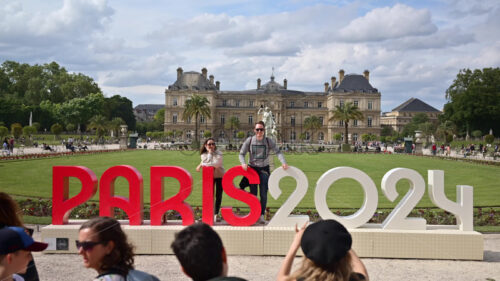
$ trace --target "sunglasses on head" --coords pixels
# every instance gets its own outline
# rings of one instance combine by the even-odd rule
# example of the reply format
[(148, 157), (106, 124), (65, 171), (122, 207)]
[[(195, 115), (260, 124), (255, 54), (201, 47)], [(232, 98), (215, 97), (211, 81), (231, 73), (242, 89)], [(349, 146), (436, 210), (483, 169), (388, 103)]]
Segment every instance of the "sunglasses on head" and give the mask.
[(266, 129), (262, 128), (257, 128), (254, 130), (259, 131), (263, 131)]
[(207, 143), (208, 146), (215, 146), (217, 144), (213, 143)]
[(76, 241), (76, 248), (79, 250), (81, 248), (86, 251), (92, 250), (96, 245), (103, 244), (104, 246), (105, 242), (97, 242), (89, 241), (81, 242), (77, 240)]

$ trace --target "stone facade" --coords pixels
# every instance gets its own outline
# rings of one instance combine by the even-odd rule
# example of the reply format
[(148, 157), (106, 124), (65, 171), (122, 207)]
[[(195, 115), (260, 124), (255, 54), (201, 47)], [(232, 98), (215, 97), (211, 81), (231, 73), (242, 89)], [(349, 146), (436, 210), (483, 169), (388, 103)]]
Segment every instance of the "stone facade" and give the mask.
[(425, 113), (428, 117), (430, 122), (438, 122), (438, 117), (442, 112), (422, 101), (417, 98), (411, 98), (394, 109), (390, 112), (386, 112), (382, 114), (381, 121), (381, 126), (391, 126), (393, 130), (399, 133), (403, 130), (404, 126), (411, 122), (412, 118), (417, 114), (421, 113)]
[(307, 92), (288, 89), (288, 81), (284, 79), (283, 84), (277, 83), (273, 74), (268, 82), (261, 85), (261, 79), (257, 79), (256, 88), (251, 90), (231, 91), (221, 91), (219, 81), (214, 82), (214, 76), (207, 77), (207, 71), (204, 67), (201, 72), (183, 72), (182, 68), (177, 69), (177, 80), (165, 92), (165, 121), (164, 128), (165, 132), (174, 130), (183, 132), (182, 139), (193, 138), (195, 124), (194, 120), (183, 120), (182, 116), (185, 101), (193, 94), (204, 96), (210, 101), (211, 118), (200, 120), (200, 135), (203, 136), (204, 132), (209, 131), (218, 142), (224, 142), (236, 136), (236, 129), (232, 132), (224, 128), (224, 124), (233, 116), (237, 117), (241, 123), (238, 131), (242, 131), (251, 136), (254, 123), (260, 120), (262, 116), (257, 114), (259, 108), (267, 106), (273, 112), (280, 141), (287, 142), (299, 142), (299, 134), (306, 133), (306, 143), (313, 132), (307, 131), (304, 127), (304, 120), (308, 117), (314, 115), (323, 120), (323, 127), (314, 132), (313, 141), (323, 143), (332, 142), (336, 133), (344, 134), (344, 126), (338, 121), (328, 121), (333, 115), (332, 110), (338, 105), (349, 102), (356, 102), (365, 119), (355, 122), (351, 121), (349, 125), (349, 139), (353, 141), (360, 139), (362, 134), (371, 134), (380, 135), (380, 122), (381, 94), (369, 84), (369, 72), (365, 70), (364, 75), (350, 74), (345, 76), (343, 69), (339, 73), (339, 81), (335, 77), (331, 77), (331, 84), (324, 83), (324, 91), (318, 92)]

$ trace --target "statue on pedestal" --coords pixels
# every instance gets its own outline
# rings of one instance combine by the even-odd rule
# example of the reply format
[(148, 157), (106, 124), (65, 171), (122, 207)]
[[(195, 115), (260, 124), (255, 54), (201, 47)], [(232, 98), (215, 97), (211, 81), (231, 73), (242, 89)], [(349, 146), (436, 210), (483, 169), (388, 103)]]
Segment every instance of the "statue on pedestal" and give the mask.
[(258, 112), (258, 116), (262, 114), (262, 121), (264, 122), (267, 136), (275, 141), (276, 141), (277, 137), (276, 124), (273, 117), (271, 110), (267, 107), (261, 107)]

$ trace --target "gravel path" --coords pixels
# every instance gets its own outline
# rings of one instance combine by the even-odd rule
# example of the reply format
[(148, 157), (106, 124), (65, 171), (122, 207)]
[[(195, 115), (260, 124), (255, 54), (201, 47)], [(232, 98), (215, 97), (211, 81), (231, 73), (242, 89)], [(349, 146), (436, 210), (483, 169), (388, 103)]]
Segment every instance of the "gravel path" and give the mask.
[[(386, 259), (364, 258), (363, 260), (368, 270), (371, 280), (397, 281), (404, 280), (445, 280), (466, 281), (477, 280), (500, 281), (500, 234), (484, 234), (485, 249), (483, 261), (426, 260), (404, 259)], [(95, 271), (83, 268), (81, 256), (73, 254), (50, 254), (34, 253), (36, 263), (41, 280), (49, 280), (53, 281), (64, 280), (92, 280), (96, 275)], [(266, 256), (228, 256), (229, 274), (252, 280), (274, 280), (284, 257)], [(172, 255), (137, 255), (135, 259), (136, 268), (153, 274), (163, 280), (190, 280), (181, 272), (178, 260)], [(40, 240), (40, 232), (35, 232), (35, 239)], [(296, 257), (294, 264), (299, 264), (301, 259)]]

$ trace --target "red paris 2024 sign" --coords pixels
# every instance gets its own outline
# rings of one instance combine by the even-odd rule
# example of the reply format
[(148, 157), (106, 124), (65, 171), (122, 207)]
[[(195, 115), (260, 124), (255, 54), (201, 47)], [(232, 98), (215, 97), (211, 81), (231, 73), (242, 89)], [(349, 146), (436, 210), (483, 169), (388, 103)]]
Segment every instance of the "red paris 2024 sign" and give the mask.
[[(192, 193), (193, 180), (191, 175), (184, 168), (173, 166), (151, 166), (150, 171), (150, 179), (151, 225), (161, 225), (163, 215), (169, 210), (175, 210), (182, 216), (182, 225), (189, 225), (194, 223), (194, 213), (192, 207), (184, 201)], [(136, 168), (126, 165), (110, 167), (103, 174), (99, 182), (99, 216), (111, 216), (114, 208), (120, 208), (128, 215), (130, 225), (141, 225), (143, 221), (143, 177)], [(88, 200), (97, 193), (98, 181), (97, 177), (93, 171), (85, 167), (79, 166), (53, 166), (53, 201), (52, 222), (55, 226), (67, 223), (69, 215), (72, 209)], [(245, 216), (234, 214), (231, 207), (225, 207), (221, 208), (222, 215), (229, 224), (235, 226), (246, 226), (253, 225), (259, 218), (261, 211), (260, 203), (257, 197), (234, 186), (233, 181), (236, 176), (246, 176), (251, 184), (259, 184), (259, 178), (256, 172), (250, 168), (246, 171), (237, 165), (226, 172), (223, 179), (223, 189), (227, 195), (248, 205), (251, 211)], [(213, 167), (203, 167), (202, 221), (213, 226), (214, 205), (213, 200)], [(162, 180), (167, 177), (174, 178), (180, 182), (179, 192), (174, 196), (166, 200), (163, 197), (165, 187)], [(129, 182), (129, 198), (115, 195), (114, 183), (118, 177), (123, 177)], [(81, 191), (73, 197), (69, 198), (69, 181), (71, 177), (77, 178), (82, 184)]]

